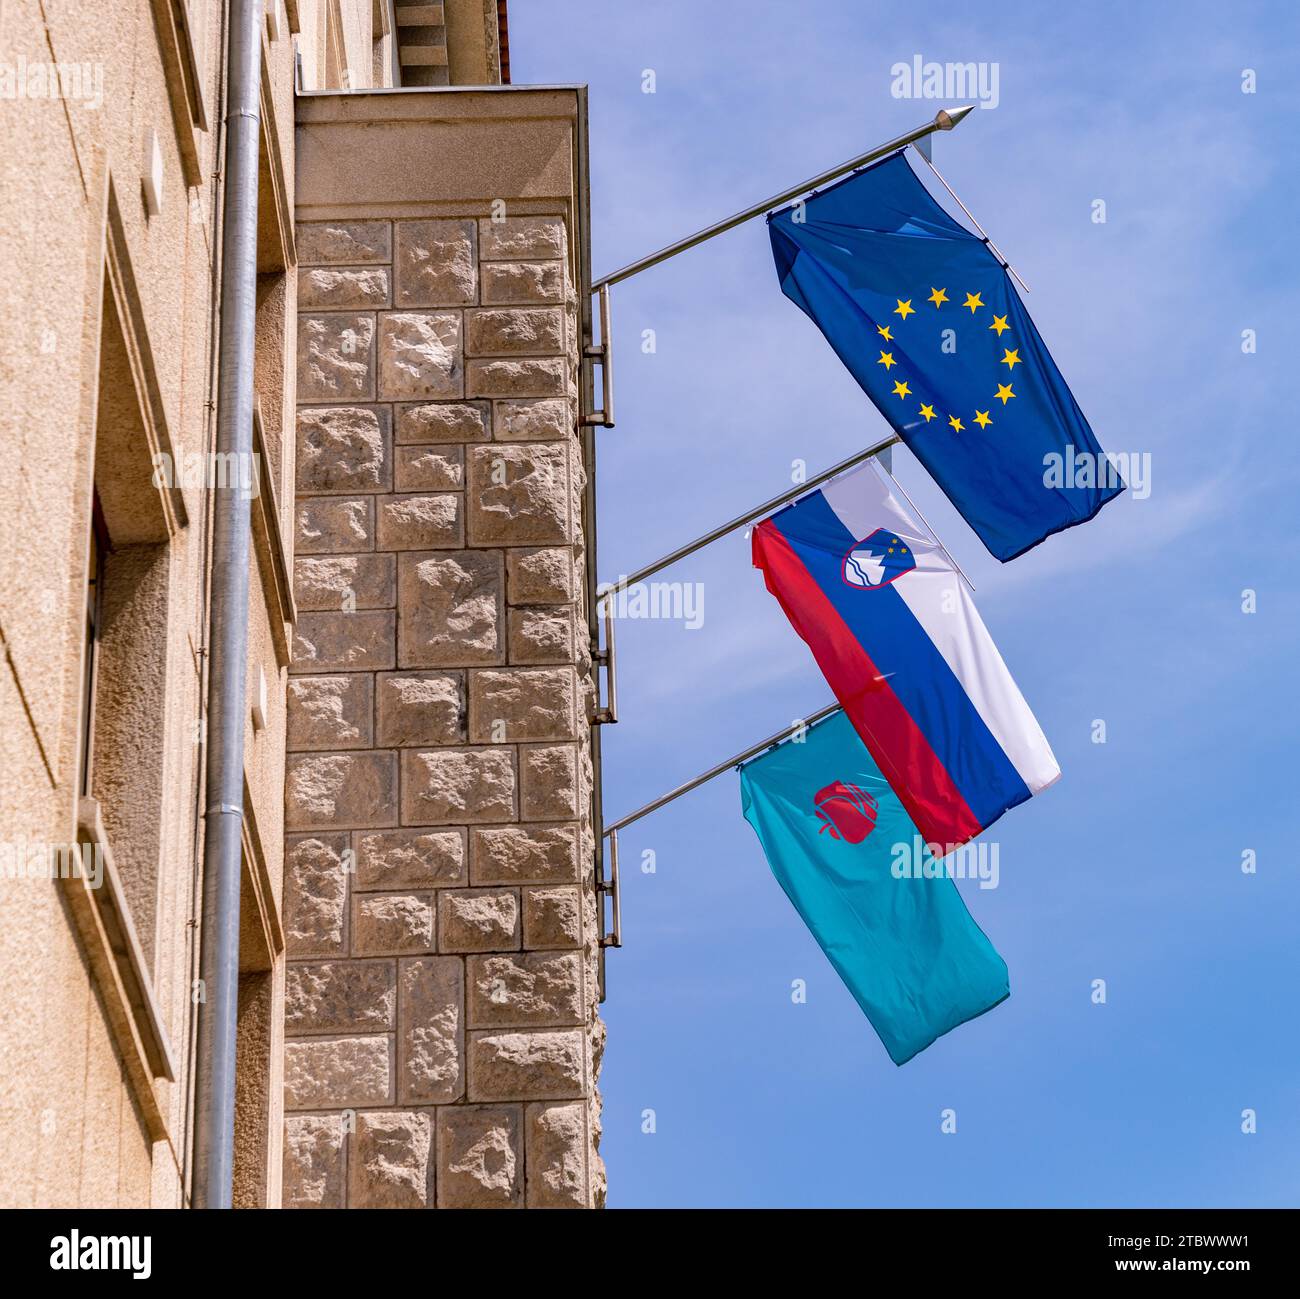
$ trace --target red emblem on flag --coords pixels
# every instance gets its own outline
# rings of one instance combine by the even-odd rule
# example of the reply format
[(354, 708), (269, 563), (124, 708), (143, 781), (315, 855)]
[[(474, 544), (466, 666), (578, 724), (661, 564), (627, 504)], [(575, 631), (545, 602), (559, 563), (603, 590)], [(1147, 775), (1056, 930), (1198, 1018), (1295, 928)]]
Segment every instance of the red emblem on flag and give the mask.
[(814, 799), (816, 813), (823, 822), (819, 834), (829, 830), (832, 838), (854, 844), (862, 842), (875, 828), (877, 809), (876, 798), (856, 785), (836, 780), (818, 792)]

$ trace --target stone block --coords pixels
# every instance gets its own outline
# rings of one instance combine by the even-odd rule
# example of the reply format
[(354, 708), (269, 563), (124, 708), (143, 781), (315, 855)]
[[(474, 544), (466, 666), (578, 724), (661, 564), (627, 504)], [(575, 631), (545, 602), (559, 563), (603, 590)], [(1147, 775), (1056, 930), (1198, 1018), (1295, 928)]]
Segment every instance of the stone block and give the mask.
[(465, 396), (484, 398), (564, 397), (568, 391), (568, 364), (565, 357), (557, 357), (530, 359), (475, 359), (465, 362)]
[(473, 885), (508, 885), (520, 883), (571, 883), (579, 879), (577, 830), (575, 826), (502, 826), (470, 830), (470, 880)]
[(485, 262), (480, 267), (482, 300), (485, 305), (543, 303), (562, 303), (565, 297), (564, 263), (558, 260), (529, 262)]
[(489, 440), (491, 433), (491, 403), (486, 401), (471, 402), (409, 403), (396, 405), (396, 439), (399, 444), (414, 443), (429, 443), (480, 442)]
[(461, 445), (404, 445), (396, 447), (394, 487), (399, 492), (418, 492), (458, 490), (464, 486), (464, 450)]
[(296, 607), (303, 612), (351, 612), (358, 609), (395, 607), (396, 602), (395, 561), (390, 554), (365, 554), (359, 555), (297, 558), (294, 562), (294, 591)]
[(391, 490), (391, 434), (389, 412), (384, 407), (339, 406), (299, 410), (297, 417), (296, 483), (301, 494), (351, 494)]
[(300, 403), (319, 402), (366, 402), (375, 400), (375, 320), (372, 314), (333, 312), (298, 315), (297, 399)]
[(373, 739), (373, 678), (363, 672), (326, 676), (289, 678), (287, 693), (287, 746), (290, 751), (341, 750), (372, 747)]
[(378, 677), (378, 743), (385, 747), (464, 744), (465, 740), (464, 672), (419, 672), (385, 675)]
[(286, 1109), (333, 1109), (389, 1104), (392, 1100), (391, 1037), (387, 1034), (326, 1038), (302, 1038), (286, 1041), (284, 1048), (284, 1101)]
[(523, 933), (523, 944), (526, 949), (570, 949), (582, 946), (582, 911), (580, 890), (575, 886), (556, 886), (552, 887), (530, 887), (522, 889)]
[(349, 1153), (349, 1206), (355, 1208), (393, 1209), (430, 1207), (430, 1156), (433, 1134), (433, 1116), (422, 1112), (366, 1112), (358, 1115)]
[(474, 1032), (469, 1035), (469, 1101), (581, 1099), (585, 1094), (585, 1060), (582, 1029)]
[(502, 563), (501, 555), (475, 550), (431, 554), (405, 553), (398, 557), (398, 586), (400, 621), (398, 663), (401, 667), (453, 667), (498, 664), (504, 661), (506, 636)]
[(528, 1104), (525, 1111), (525, 1134), (527, 1181), (527, 1208), (591, 1208), (590, 1179), (588, 1173), (588, 1159), (592, 1145), (588, 1131), (587, 1107), (585, 1102), (552, 1103), (543, 1102)]
[(565, 351), (565, 331), (563, 310), (558, 307), (533, 307), (522, 306), (482, 308), (465, 311), (465, 352), (471, 356), (531, 356), (559, 354)]
[(519, 898), (514, 890), (443, 890), (438, 897), (439, 950), (445, 952), (485, 952), (518, 949), (520, 940)]
[(378, 502), (378, 546), (387, 551), (426, 550), (442, 548), (458, 548), (464, 546), (464, 529), (461, 493), (395, 495), (381, 498)]
[(307, 753), (290, 755), (286, 762), (285, 822), (286, 829), (299, 830), (333, 828), (378, 828), (397, 824), (397, 759), (394, 753), (371, 751), (341, 753)]
[(494, 417), (497, 441), (562, 441), (574, 434), (576, 416), (567, 398), (545, 398), (541, 399), (497, 402)]
[(364, 221), (358, 222), (327, 221), (323, 222), (301, 222), (296, 225), (295, 239), (299, 265), (387, 263), (391, 260), (391, 246), (390, 227), (388, 221)]
[(563, 260), (566, 253), (566, 240), (563, 218), (556, 216), (522, 216), (502, 219), (481, 218), (479, 222), (479, 256), (483, 261), (546, 260)]
[(471, 743), (507, 743), (552, 740), (571, 740), (577, 738), (577, 721), (574, 670), (570, 667), (485, 669), (471, 672), (469, 682), (469, 732)]
[(296, 510), (297, 525), (295, 551), (299, 555), (373, 551), (374, 546), (373, 499), (369, 497), (348, 498), (318, 497), (298, 500)]
[(477, 234), (475, 220), (401, 220), (395, 224), (395, 265), (398, 306), (458, 306), (475, 302), (477, 294)]
[(462, 884), (467, 881), (467, 832), (463, 830), (432, 831), (398, 829), (356, 835), (356, 874), (354, 887), (359, 890), (398, 890)]
[(574, 564), (572, 552), (564, 547), (510, 549), (507, 553), (508, 591), (510, 604), (525, 605), (570, 603), (574, 598)]
[(465, 824), (513, 820), (517, 813), (516, 782), (513, 749), (489, 747), (426, 751), (406, 750), (402, 752), (402, 822), (407, 825)]
[(284, 924), (287, 956), (292, 957), (341, 954), (345, 949), (345, 931), (347, 876), (351, 864), (348, 834), (326, 834), (317, 836), (291, 836), (286, 839), (284, 891)]
[(301, 613), (295, 625), (293, 657), (290, 670), (295, 674), (328, 673), (341, 671), (358, 672), (386, 669), (395, 667), (395, 612), (391, 609), (336, 613)]
[(294, 1209), (311, 1208), (340, 1209), (345, 1207), (344, 1165), (345, 1128), (342, 1114), (321, 1115), (289, 1115), (284, 1122), (282, 1207)]
[(513, 608), (509, 610), (508, 629), (508, 659), (511, 664), (550, 664), (573, 663), (575, 659), (574, 615), (572, 606), (553, 606), (541, 608)]
[(301, 268), (298, 273), (298, 308), (303, 311), (320, 310), (383, 308), (389, 306), (389, 271), (383, 267), (351, 267), (347, 268)]
[(583, 972), (582, 953), (575, 951), (477, 955), (467, 957), (467, 998), (468, 1024), (471, 1029), (580, 1025), (584, 1020)]
[(381, 313), (379, 337), (379, 390), (381, 399), (402, 401), (414, 399), (457, 398), (464, 395), (464, 368), (460, 312), (402, 313)]
[(355, 956), (404, 955), (422, 954), (434, 950), (435, 942), (434, 928), (435, 910), (431, 895), (422, 893), (359, 893), (353, 900), (352, 951)]
[(526, 821), (558, 821), (579, 816), (581, 795), (578, 777), (576, 748), (570, 744), (548, 745), (522, 745), (520, 752), (521, 818)]
[(285, 1031), (292, 1035), (323, 1033), (363, 1033), (387, 1031), (395, 1027), (396, 1003), (396, 971), (392, 961), (338, 960), (323, 962), (291, 962), (287, 965), (285, 995)]
[(520, 1106), (451, 1106), (437, 1110), (437, 1203), (439, 1208), (519, 1208), (524, 1203), (524, 1160)]
[(427, 957), (400, 961), (400, 991), (398, 1049), (398, 1076), (399, 1098), (405, 1104), (444, 1104), (461, 1100), (465, 1090), (464, 1037), (464, 964), (459, 957)]
[(561, 443), (496, 444), (469, 449), (466, 505), (471, 546), (552, 544), (572, 541), (573, 528), (567, 446)]

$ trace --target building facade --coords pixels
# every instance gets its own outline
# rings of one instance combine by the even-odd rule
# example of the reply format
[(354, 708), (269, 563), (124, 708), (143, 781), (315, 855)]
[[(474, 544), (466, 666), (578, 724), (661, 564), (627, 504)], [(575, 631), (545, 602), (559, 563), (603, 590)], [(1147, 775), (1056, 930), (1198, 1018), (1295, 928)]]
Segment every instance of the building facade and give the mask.
[(19, 0), (0, 13), (0, 244), (5, 315), (17, 333), (0, 358), (2, 433), (0, 907), (2, 1205), (186, 1206), (192, 1180), (202, 881), (210, 523), (214, 488), (247, 491), (252, 514), (234, 1183), (237, 1206), (594, 1206), (604, 1202), (598, 1114), (600, 913), (589, 548), (585, 97), (581, 89), (510, 88), (505, 4), (482, 0), (416, 6), (379, 0), (268, 0), (262, 35), (253, 473), (215, 460), (225, 7), (169, 0), (79, 5)]

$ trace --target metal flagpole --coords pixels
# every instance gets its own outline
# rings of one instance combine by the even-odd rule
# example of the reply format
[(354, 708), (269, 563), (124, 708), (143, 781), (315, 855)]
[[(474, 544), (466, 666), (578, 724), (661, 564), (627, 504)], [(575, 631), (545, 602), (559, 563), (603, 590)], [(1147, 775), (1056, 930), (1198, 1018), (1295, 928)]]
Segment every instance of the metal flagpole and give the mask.
[(607, 825), (604, 832), (606, 837), (666, 805), (726, 771), (739, 766), (768, 749), (772, 748), (801, 730), (810, 727), (841, 709), (840, 703), (833, 703), (823, 707), (806, 718), (798, 720), (782, 730), (740, 752), (638, 809)]
[(940, 110), (932, 121), (767, 199), (761, 201), (696, 233), (679, 240), (592, 283), (591, 291), (596, 292), (633, 276), (768, 211), (919, 140), (938, 130), (951, 130), (972, 111), (973, 105)]
[(862, 462), (880, 454), (902, 440), (896, 435), (891, 436), (846, 459), (786, 492), (723, 524), (630, 575), (620, 577), (616, 582), (603, 585), (597, 593), (600, 599), (611, 596), (692, 554), (733, 531), (764, 517), (783, 505), (811, 491), (821, 484)]
[(1030, 291), (1029, 287), (1001, 251), (935, 166), (932, 161), (921, 148), (915, 150), (975, 227), (988, 247), (998, 259), (1002, 266), (1019, 282), (1026, 292)]

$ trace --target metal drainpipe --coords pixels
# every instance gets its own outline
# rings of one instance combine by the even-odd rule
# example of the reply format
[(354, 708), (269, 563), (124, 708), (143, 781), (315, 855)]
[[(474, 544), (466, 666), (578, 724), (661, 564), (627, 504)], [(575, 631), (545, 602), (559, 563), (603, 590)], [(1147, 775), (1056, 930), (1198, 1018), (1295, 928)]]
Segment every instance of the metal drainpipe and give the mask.
[(205, 827), (200, 975), (205, 996), (198, 1006), (198, 1063), (193, 1204), (200, 1208), (230, 1208), (232, 1203), (239, 959), (240, 881), (242, 850), (245, 693), (251, 540), (249, 498), (237, 486), (251, 462), (255, 325), (262, 0), (231, 0), (229, 31), (217, 423), (217, 465), (239, 467), (220, 487), (214, 481)]

